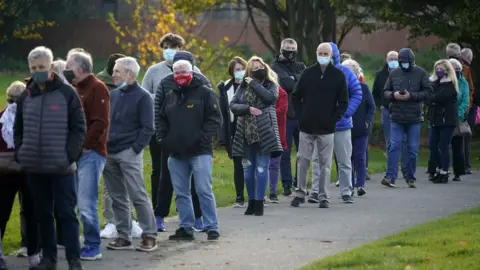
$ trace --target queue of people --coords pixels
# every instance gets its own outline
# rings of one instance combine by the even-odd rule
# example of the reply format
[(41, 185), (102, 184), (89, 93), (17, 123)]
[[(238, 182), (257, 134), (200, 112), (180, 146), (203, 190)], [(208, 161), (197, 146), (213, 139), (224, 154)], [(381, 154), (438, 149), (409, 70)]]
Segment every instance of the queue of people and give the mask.
[[(217, 86), (219, 99), (209, 81), (196, 66), (193, 54), (183, 50), (185, 39), (171, 32), (160, 40), (164, 60), (148, 69), (141, 85), (137, 80), (141, 68), (134, 57), (113, 53), (101, 74), (94, 75), (92, 55), (80, 47), (70, 50), (65, 60), (54, 60), (52, 51), (44, 46), (34, 48), (27, 57), (31, 76), (26, 82), (13, 82), (6, 91), (8, 105), (0, 114), (1, 133), (0, 142), (0, 193), (1, 197), (0, 234), (3, 238), (16, 194), (20, 195), (22, 223), (22, 248), (18, 255), (27, 256), (31, 270), (56, 270), (58, 247), (64, 247), (70, 270), (84, 270), (82, 262), (102, 259), (101, 238), (111, 239), (106, 248), (112, 250), (134, 250), (132, 238), (141, 238), (135, 250), (148, 253), (157, 249), (157, 233), (166, 231), (165, 220), (169, 213), (173, 192), (180, 221), (179, 226), (168, 240), (189, 241), (196, 239), (196, 233), (205, 232), (209, 241), (220, 239), (220, 233), (213, 187), (213, 140), (221, 126), (226, 139), (226, 150), (233, 163), (233, 181), (235, 188), (234, 208), (243, 208), (247, 202), (245, 215), (263, 216), (268, 202), (278, 203), (277, 184), (281, 177), (284, 196), (293, 197), (290, 206), (298, 207), (307, 201), (318, 204), (319, 208), (329, 208), (332, 202), (330, 194), (331, 167), (334, 157), (337, 167), (341, 202), (354, 204), (353, 195), (366, 196), (368, 174), (368, 142), (376, 106), (380, 107), (387, 159), (387, 172), (380, 184), (394, 188), (397, 183), (399, 158), (404, 179), (410, 188), (416, 188), (416, 171), (421, 125), (424, 121), (424, 104), (428, 106), (429, 150), (428, 175), (432, 183), (448, 183), (450, 171), (450, 146), (453, 153), (453, 181), (460, 181), (460, 177), (471, 172), (468, 147), (478, 104), (470, 64), (473, 57), (471, 50), (452, 43), (447, 46), (447, 58), (434, 63), (432, 76), (415, 64), (415, 54), (408, 48), (389, 52), (383, 69), (376, 74), (372, 94), (364, 79), (363, 70), (358, 62), (331, 42), (320, 43), (316, 51), (316, 63), (308, 67), (297, 60), (298, 43), (290, 37), (282, 41), (279, 53), (271, 67), (258, 55), (246, 60), (238, 56), (232, 59), (227, 69), (229, 78)], [(152, 159), (151, 192), (149, 199), (144, 182), (143, 152), (148, 145)], [(99, 186), (102, 186), (104, 229), (100, 231), (100, 218), (98, 214)], [(308, 172), (312, 160), (312, 193), (307, 188)], [(294, 173), (291, 158), (294, 143), (297, 151)], [(0, 244), (0, 270), (8, 269), (3, 259)], [(79, 242), (80, 230), (77, 215), (83, 227), (83, 245)]]

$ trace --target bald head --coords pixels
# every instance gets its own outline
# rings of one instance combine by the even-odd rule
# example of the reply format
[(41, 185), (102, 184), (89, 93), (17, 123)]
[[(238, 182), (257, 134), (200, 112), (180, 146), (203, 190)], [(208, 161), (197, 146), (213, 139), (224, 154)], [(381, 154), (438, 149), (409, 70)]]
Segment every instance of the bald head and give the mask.
[(321, 43), (317, 48), (317, 56), (330, 57), (332, 56), (332, 46), (328, 43)]
[(398, 52), (394, 51), (389, 51), (391, 52), (388, 52), (386, 60), (387, 62), (392, 61), (398, 61)]

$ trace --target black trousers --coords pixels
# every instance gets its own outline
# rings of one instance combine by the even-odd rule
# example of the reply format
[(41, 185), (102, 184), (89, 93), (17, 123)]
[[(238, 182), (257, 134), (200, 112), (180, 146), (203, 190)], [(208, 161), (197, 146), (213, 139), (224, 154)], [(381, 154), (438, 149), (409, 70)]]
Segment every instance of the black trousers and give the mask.
[(466, 169), (465, 148), (465, 140), (464, 136), (454, 136), (452, 139), (451, 143), (452, 153), (452, 162), (454, 175), (457, 176), (465, 175), (466, 173)]
[(151, 198), (154, 210), (158, 202), (158, 198), (157, 195), (159, 187), (161, 172), (161, 147), (158, 143), (155, 135), (153, 135), (150, 140), (149, 144), (149, 148), (151, 157), (152, 168), (151, 179)]
[(27, 251), (29, 256), (33, 255), (39, 252), (39, 233), (38, 226), (35, 215), (33, 199), (28, 186), (25, 174), (21, 173), (17, 173), (13, 174), (4, 174), (0, 175), (0, 225), (1, 237), (3, 240), (3, 235), (6, 230), (6, 226), (10, 217), (15, 198), (17, 193), (19, 194), (20, 201), (24, 218), (22, 231), (25, 236), (22, 239), (22, 246), (27, 247)]
[[(173, 187), (168, 167), (168, 159), (170, 155), (170, 152), (164, 149), (161, 149), (161, 173), (160, 182), (158, 186), (156, 198), (157, 202), (156, 206), (154, 210), (156, 217), (166, 217), (169, 215), (173, 194)], [(198, 218), (202, 217), (202, 213), (200, 208), (200, 204), (196, 193), (194, 181), (193, 176), (192, 178), (191, 191), (195, 217)], [(153, 193), (153, 186), (152, 191)]]
[(245, 187), (243, 168), (242, 161), (242, 157), (235, 157), (233, 158), (234, 168), (234, 182), (236, 193), (236, 198), (240, 198), (244, 201), (244, 185)]

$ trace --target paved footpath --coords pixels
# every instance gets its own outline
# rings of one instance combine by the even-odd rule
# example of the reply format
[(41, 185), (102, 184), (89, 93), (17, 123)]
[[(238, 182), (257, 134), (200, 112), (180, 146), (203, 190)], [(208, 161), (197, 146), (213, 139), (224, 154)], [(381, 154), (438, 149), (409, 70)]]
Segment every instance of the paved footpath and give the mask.
[[(243, 216), (244, 209), (223, 208), (218, 211), (222, 237), (218, 242), (207, 242), (205, 234), (198, 234), (195, 242), (172, 242), (167, 240), (167, 236), (173, 232), (177, 224), (174, 220), (167, 223), (168, 232), (159, 234), (159, 249), (151, 254), (140, 253), (132, 251), (104, 251), (104, 260), (84, 263), (86, 270), (159, 269), (294, 269), (320, 258), (337, 253), (405, 229), (412, 226), (452, 214), (456, 212), (480, 206), (480, 181), (479, 172), (472, 176), (464, 177), (464, 181), (445, 185), (435, 185), (428, 182), (425, 175), (421, 175), (417, 189), (409, 189), (400, 180), (396, 189), (380, 186), (380, 175), (376, 175), (372, 180), (367, 182), (367, 196), (360, 198), (356, 197), (353, 205), (344, 205), (338, 197), (338, 188), (332, 187), (332, 204), (330, 209), (319, 209), (316, 204), (306, 204), (294, 209), (289, 206), (290, 198), (282, 198), (280, 204), (268, 206), (263, 217)], [(12, 269), (26, 269), (26, 260), (8, 257), (8, 262)], [(58, 270), (67, 269), (65, 261), (61, 259)], [(423, 169), (418, 170), (423, 173)]]

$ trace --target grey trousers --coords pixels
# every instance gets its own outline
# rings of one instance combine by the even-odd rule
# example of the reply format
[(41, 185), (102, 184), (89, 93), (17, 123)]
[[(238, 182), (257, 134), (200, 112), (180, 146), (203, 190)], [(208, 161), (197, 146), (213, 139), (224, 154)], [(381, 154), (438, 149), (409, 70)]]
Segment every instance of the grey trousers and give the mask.
[(316, 149), (315, 158), (319, 160), (316, 166), (314, 163), (314, 168), (318, 171), (320, 176), (318, 185), (319, 189), (319, 200), (328, 200), (329, 198), (328, 190), (330, 183), (333, 150), (334, 146), (334, 134), (318, 135), (311, 135), (300, 131), (299, 140), (299, 150), (297, 154), (297, 175), (298, 187), (296, 191), (296, 196), (301, 198), (305, 197), (307, 190), (307, 177), (311, 159), (315, 149)]
[[(102, 189), (102, 213), (104, 220), (104, 225), (111, 224), (116, 224), (115, 219), (114, 213), (112, 207), (112, 200), (108, 192), (108, 190), (105, 183), (105, 180), (103, 180)], [(128, 198), (130, 205), (131, 216), (133, 220), (135, 220), (134, 211), (134, 207), (128, 196)]]
[(156, 224), (152, 206), (145, 187), (143, 179), (143, 150), (140, 154), (135, 153), (133, 149), (129, 148), (119, 153), (113, 154), (108, 154), (103, 175), (106, 186), (112, 200), (112, 207), (116, 222), (117, 231), (120, 238), (131, 241), (131, 237), (132, 223), (129, 196), (138, 215), (138, 220), (143, 231), (143, 235), (150, 237), (156, 238), (157, 234)]
[[(351, 132), (349, 129), (344, 131), (338, 131), (334, 133), (334, 150), (338, 165), (338, 176), (340, 188), (340, 192), (341, 196), (346, 195), (350, 195), (353, 188), (352, 183), (352, 168), (351, 159), (352, 153)], [(321, 184), (321, 173), (319, 167), (320, 162), (318, 158), (318, 155), (314, 153), (313, 159), (312, 178), (312, 193), (320, 194), (319, 188)]]

